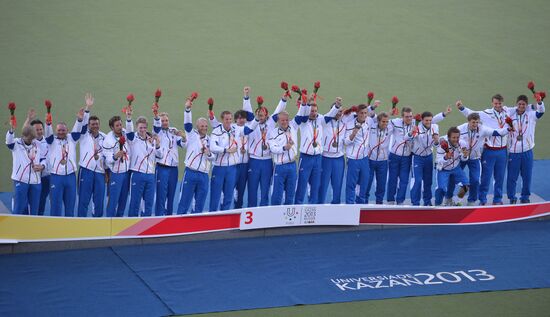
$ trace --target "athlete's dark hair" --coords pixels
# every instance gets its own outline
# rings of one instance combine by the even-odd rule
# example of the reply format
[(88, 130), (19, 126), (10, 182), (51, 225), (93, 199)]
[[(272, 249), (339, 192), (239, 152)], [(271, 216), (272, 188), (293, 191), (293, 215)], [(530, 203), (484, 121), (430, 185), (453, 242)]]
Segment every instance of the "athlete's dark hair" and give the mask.
[[(244, 110), (239, 110), (234, 113), (234, 119), (235, 121), (240, 118), (245, 118), (246, 120), (247, 116), (247, 112)], [(223, 119), (223, 116), (222, 117)]]
[(42, 121), (38, 119), (35, 119), (31, 121), (30, 124), (32, 126), (36, 125), (34, 124), (38, 124), (42, 125), (43, 128), (44, 126), (44, 125)]
[(501, 102), (504, 100), (503, 96), (500, 94), (497, 94), (493, 95), (491, 100), (495, 99)]
[(528, 97), (525, 95), (519, 95), (517, 98), (517, 99), (516, 103), (520, 101), (523, 101), (528, 104)]
[(422, 118), (423, 119), (427, 117), (433, 117), (433, 114), (431, 112), (427, 111), (423, 112), (421, 116)]
[(113, 116), (109, 121), (109, 126), (112, 130), (114, 127), (115, 122), (120, 121), (121, 121), (121, 117), (119, 116)]
[(450, 138), (453, 133), (458, 133), (460, 136), (460, 131), (457, 127), (453, 126), (454, 127), (450, 127), (447, 133), (447, 137)]
[(480, 117), (478, 113), (470, 113), (467, 118), (468, 121), (476, 120), (480, 120)]

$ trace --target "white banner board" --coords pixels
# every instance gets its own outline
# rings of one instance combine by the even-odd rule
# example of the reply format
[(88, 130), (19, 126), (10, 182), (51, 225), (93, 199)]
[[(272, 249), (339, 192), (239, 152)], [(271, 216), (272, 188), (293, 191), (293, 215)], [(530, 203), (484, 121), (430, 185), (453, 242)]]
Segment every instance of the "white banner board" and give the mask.
[(308, 226), (337, 225), (347, 225), (354, 226), (359, 225), (360, 209), (358, 205), (289, 205), (287, 206), (271, 206), (245, 209), (241, 212), (240, 223), (240, 230), (244, 230), (277, 227)]

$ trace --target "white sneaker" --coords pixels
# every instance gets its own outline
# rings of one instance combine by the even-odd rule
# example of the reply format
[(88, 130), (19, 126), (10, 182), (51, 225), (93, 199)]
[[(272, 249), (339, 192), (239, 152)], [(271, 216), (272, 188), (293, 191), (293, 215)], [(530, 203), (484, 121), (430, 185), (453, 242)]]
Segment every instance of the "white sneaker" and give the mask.
[(453, 199), (451, 198), (445, 198), (444, 205), (447, 206), (453, 206), (454, 204)]
[(476, 202), (474, 202), (468, 201), (467, 206), (476, 206), (477, 205)]

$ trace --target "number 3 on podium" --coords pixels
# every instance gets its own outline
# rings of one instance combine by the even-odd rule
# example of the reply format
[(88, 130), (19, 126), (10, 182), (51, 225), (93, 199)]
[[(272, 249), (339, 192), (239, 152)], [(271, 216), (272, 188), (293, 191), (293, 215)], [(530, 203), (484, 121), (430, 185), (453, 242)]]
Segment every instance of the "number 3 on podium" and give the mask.
[(246, 216), (244, 224), (251, 224), (253, 221), (253, 212), (251, 211), (247, 211), (245, 214)]

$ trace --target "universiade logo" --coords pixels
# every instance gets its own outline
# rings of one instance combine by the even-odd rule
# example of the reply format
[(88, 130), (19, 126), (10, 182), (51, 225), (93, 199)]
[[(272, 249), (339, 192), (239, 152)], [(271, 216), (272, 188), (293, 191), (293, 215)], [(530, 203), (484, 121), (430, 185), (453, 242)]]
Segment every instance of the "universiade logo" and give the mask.
[(340, 291), (355, 291), (363, 289), (378, 289), (398, 287), (423, 286), (446, 284), (468, 283), (483, 282), (495, 280), (495, 276), (482, 269), (472, 269), (450, 272), (424, 273), (384, 275), (347, 278), (341, 278), (331, 279), (331, 281)]
[(283, 215), (284, 216), (285, 224), (290, 225), (291, 225), (295, 224), (297, 219), (298, 219), (300, 212), (295, 208), (297, 207), (287, 207), (286, 210)]
[(304, 206), (302, 207), (287, 207), (284, 213), (283, 212), (284, 220), (286, 225), (293, 225), (297, 223), (304, 224), (315, 224), (317, 216), (317, 210), (315, 206)]

